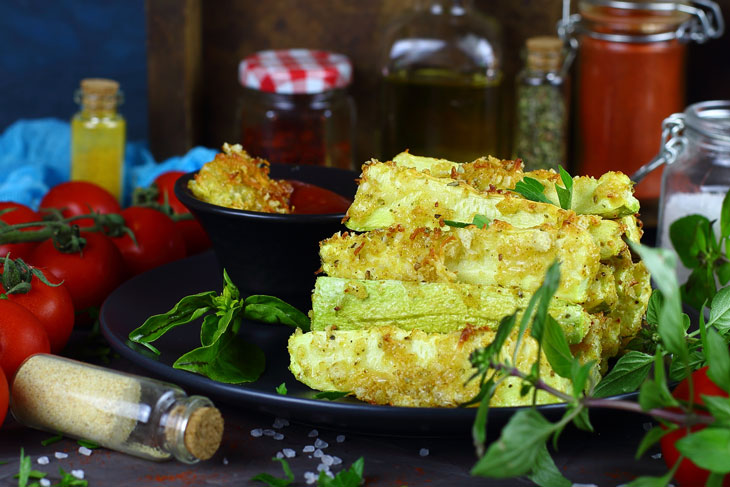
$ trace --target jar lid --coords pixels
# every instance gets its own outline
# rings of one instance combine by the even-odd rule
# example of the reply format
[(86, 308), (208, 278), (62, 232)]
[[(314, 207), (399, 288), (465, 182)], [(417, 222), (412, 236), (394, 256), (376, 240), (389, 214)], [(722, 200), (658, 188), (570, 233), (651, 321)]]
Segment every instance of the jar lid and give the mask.
[(527, 39), (526, 43), (527, 55), (527, 65), (530, 69), (541, 70), (555, 70), (559, 69), (562, 63), (563, 53), (563, 42), (558, 36), (536, 36)]
[(101, 78), (84, 78), (80, 84), (82, 92), (86, 95), (108, 96), (112, 96), (116, 95), (119, 89), (119, 83), (113, 80)]
[(242, 60), (239, 65), (239, 82), (245, 87), (267, 92), (286, 94), (314, 94), (347, 86), (352, 80), (352, 66), (348, 58), (344, 55), (320, 50), (298, 49), (260, 51)]

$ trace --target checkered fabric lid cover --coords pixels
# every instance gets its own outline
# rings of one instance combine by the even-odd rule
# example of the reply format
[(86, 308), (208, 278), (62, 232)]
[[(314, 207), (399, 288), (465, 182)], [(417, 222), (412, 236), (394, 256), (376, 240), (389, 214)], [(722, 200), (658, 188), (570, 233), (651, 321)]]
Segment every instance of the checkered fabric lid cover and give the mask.
[(347, 86), (350, 82), (352, 77), (352, 66), (348, 58), (344, 55), (320, 50), (298, 49), (260, 51), (242, 60), (239, 65), (239, 81), (243, 86), (261, 91), (285, 94), (313, 94)]

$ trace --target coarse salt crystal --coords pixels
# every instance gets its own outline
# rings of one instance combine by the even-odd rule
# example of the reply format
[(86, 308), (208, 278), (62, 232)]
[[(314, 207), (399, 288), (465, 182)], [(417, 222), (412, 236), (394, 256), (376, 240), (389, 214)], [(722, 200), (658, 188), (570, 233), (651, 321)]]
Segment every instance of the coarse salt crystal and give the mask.
[(80, 480), (84, 479), (84, 471), (79, 469), (80, 470), (73, 470), (71, 471), (71, 475), (72, 475), (78, 479), (80, 479)]
[(39, 482), (40, 486), (45, 487), (50, 487), (51, 485), (51, 481), (45, 478), (43, 478), (39, 480)]
[(327, 442), (317, 438), (314, 444), (315, 448), (318, 448), (323, 449), (328, 447), (329, 446)]
[(284, 458), (284, 454), (281, 452), (277, 452), (276, 454), (276, 458), (278, 459), (282, 459)]
[(312, 472), (307, 471), (309, 472), (305, 472), (304, 476), (306, 484), (313, 484), (317, 481), (318, 477), (318, 475)]
[(308, 433), (308, 437), (317, 437), (319, 433), (318, 434), (318, 430), (314, 429)]
[(342, 464), (343, 460), (339, 457), (335, 456), (333, 456), (333, 465), (337, 465)]
[(308, 445), (304, 446), (302, 451), (305, 453), (310, 453), (315, 451), (315, 447), (312, 445)]
[(344, 442), (346, 438), (345, 435), (338, 435), (336, 438), (337, 443), (342, 443)]
[(273, 437), (274, 440), (282, 440), (286, 437), (284, 435), (280, 433), (276, 433)]
[(286, 448), (282, 450), (282, 452), (286, 458), (292, 458), (296, 456), (296, 454), (295, 450), (288, 448)]
[(49, 464), (50, 461), (48, 457), (46, 456), (42, 456), (37, 459), (37, 463), (41, 465), (45, 465)]
[(61, 452), (55, 452), (54, 455), (57, 459), (64, 459), (68, 457), (68, 454)]
[(261, 437), (263, 434), (263, 430), (259, 428), (255, 429), (252, 429), (250, 432), (251, 436), (254, 437)]
[(227, 458), (225, 456), (222, 461), (222, 462), (224, 465), (228, 465), (229, 462)]
[(90, 456), (93, 452), (91, 449), (87, 448), (88, 447), (81, 446), (78, 450), (79, 453), (86, 456)]
[(317, 467), (317, 471), (321, 472), (324, 471), (325, 473), (329, 473), (330, 471), (330, 470), (329, 466), (323, 463), (320, 463)]
[(321, 449), (316, 449), (313, 454), (314, 457), (317, 458), (321, 458), (323, 455), (324, 454)]
[(422, 457), (428, 456), (430, 452), (429, 449), (425, 448), (421, 448), (419, 451), (419, 455)]
[(266, 429), (264, 430), (263, 431), (263, 435), (266, 436), (273, 436), (278, 433), (272, 429)]
[(285, 419), (281, 418), (276, 418), (273, 424), (272, 423), (272, 427), (276, 429), (280, 429), (284, 427), (289, 426), (289, 421)]
[(334, 464), (333, 463), (334, 461), (332, 456), (324, 454), (321, 458), (321, 462), (326, 465), (330, 466)]
[(652, 460), (653, 459), (658, 459), (662, 458), (662, 454), (661, 453), (657, 453), (653, 455), (651, 455)]

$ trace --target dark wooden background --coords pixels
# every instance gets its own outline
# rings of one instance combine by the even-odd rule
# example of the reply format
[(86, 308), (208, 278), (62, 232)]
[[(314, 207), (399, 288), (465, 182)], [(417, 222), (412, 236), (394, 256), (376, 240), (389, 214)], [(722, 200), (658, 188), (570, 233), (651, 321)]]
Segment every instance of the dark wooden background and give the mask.
[[(240, 59), (259, 50), (297, 47), (326, 49), (348, 54), (354, 65), (354, 80), (351, 90), (358, 110), (357, 163), (379, 156), (377, 101), (380, 38), (386, 26), (398, 15), (413, 6), (413, 0), (322, 0), (308, 2), (284, 0), (262, 2), (258, 0), (147, 0), (149, 102), (149, 140), (156, 160), (183, 153), (196, 144), (219, 148), (223, 142), (237, 141), (236, 119), (238, 93), (237, 68)], [(514, 75), (521, 65), (520, 51), (526, 37), (555, 33), (555, 26), (561, 14), (562, 0), (474, 0), (475, 9), (496, 19), (502, 25), (506, 91), (504, 103), (506, 107), (505, 123), (511, 124)], [(730, 99), (730, 36), (726, 33), (722, 38), (703, 45), (692, 45), (689, 50), (687, 103), (712, 99)], [(725, 16), (730, 12), (730, 0), (719, 0)]]

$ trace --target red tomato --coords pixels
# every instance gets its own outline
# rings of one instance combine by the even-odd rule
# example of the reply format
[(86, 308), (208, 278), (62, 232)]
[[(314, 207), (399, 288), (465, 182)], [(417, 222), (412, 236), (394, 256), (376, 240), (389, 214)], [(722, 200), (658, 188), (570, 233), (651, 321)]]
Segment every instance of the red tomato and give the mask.
[[(186, 255), (193, 255), (210, 248), (212, 244), (206, 232), (197, 220), (192, 219), (186, 220), (175, 221), (176, 226), (182, 235), (185, 242), (186, 250)], [(175, 214), (189, 214), (189, 210), (179, 200), (174, 193), (174, 185), (178, 178), (186, 173), (182, 171), (169, 171), (158, 176), (154, 181), (158, 189), (158, 203), (163, 205), (167, 194), (167, 200), (171, 208)]]
[(7, 412), (9, 400), (9, 388), (8, 383), (2, 368), (0, 368), (0, 426), (2, 426), (4, 420)]
[[(692, 374), (693, 386), (693, 392), (692, 403), (701, 405), (705, 404), (700, 395), (729, 397), (727, 393), (717, 386), (707, 375), (707, 367), (703, 367)], [(699, 467), (686, 457), (680, 464), (674, 478), (680, 487), (704, 486), (709, 475), (708, 471)], [(681, 455), (675, 446), (676, 441), (686, 436), (687, 428), (680, 428), (663, 436), (660, 441), (662, 455), (668, 468), (672, 467)], [(672, 395), (679, 400), (690, 401), (689, 392), (689, 382), (686, 378), (675, 388)], [(730, 487), (730, 476), (726, 476), (723, 482), (723, 487)], [(690, 428), (692, 432), (698, 431), (704, 428), (704, 425), (697, 425)]]
[[(0, 212), (7, 209), (13, 209), (0, 215), (0, 220), (12, 225), (16, 224), (32, 222), (42, 220), (41, 216), (30, 208), (19, 203), (11, 202), (0, 202)], [(38, 242), (25, 242), (27, 243), (5, 244), (0, 245), (0, 257), (5, 257), (9, 252), (12, 258), (21, 258), (26, 260), (33, 250), (38, 244)], [(38, 227), (29, 227), (23, 231), (33, 230)]]
[(286, 181), (293, 186), (294, 190), (290, 198), (290, 202), (294, 207), (293, 213), (298, 214), (319, 214), (342, 213), (346, 212), (352, 201), (334, 192), (315, 185), (295, 180)]
[(30, 259), (31, 263), (45, 272), (47, 270), (61, 280), (71, 296), (74, 308), (77, 313), (88, 310), (88, 308), (100, 306), (105, 298), (120, 284), (124, 276), (122, 258), (117, 248), (108, 237), (100, 233), (94, 232), (82, 232), (81, 236), (86, 239), (86, 244), (81, 252), (75, 253), (62, 253), (54, 247), (52, 240), (43, 241), (35, 250)]
[[(8, 300), (24, 307), (36, 316), (43, 326), (47, 334), (52, 353), (59, 353), (67, 343), (74, 326), (74, 309), (71, 296), (64, 284), (56, 286), (50, 286), (44, 283), (34, 275), (31, 280), (31, 290), (26, 293), (15, 293), (7, 295)], [(62, 282), (47, 269), (44, 273), (47, 280), (53, 284)], [(6, 291), (0, 283), (0, 294)]]
[(28, 356), (38, 353), (49, 353), (50, 349), (49, 341), (43, 326), (35, 316), (25, 308), (17, 304), (4, 299), (0, 299), (0, 366), (3, 370), (6, 377), (11, 379), (20, 365)]
[(112, 238), (113, 242), (120, 251), (124, 260), (125, 266), (131, 275), (135, 275), (169, 262), (183, 258), (186, 254), (185, 243), (182, 236), (170, 218), (160, 211), (150, 208), (133, 206), (121, 211), (126, 225), (135, 234), (136, 244), (129, 235)]
[[(120, 213), (122, 208), (116, 198), (107, 190), (93, 183), (84, 181), (69, 181), (57, 185), (50, 189), (40, 202), (40, 209), (51, 208), (60, 209), (65, 218), (89, 213), (93, 211), (103, 214)], [(81, 227), (88, 227), (93, 225), (93, 219), (81, 219), (73, 222)]]

